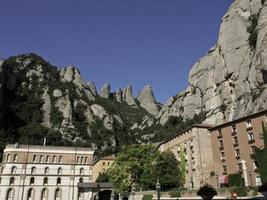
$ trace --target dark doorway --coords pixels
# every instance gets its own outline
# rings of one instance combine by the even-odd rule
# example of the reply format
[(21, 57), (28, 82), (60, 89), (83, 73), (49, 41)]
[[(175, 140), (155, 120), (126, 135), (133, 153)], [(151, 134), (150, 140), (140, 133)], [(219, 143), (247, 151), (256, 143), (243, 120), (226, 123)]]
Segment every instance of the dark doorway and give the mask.
[[(99, 200), (110, 200), (111, 192), (113, 191), (109, 190), (103, 190), (99, 192), (98, 191)], [(114, 200), (119, 200), (119, 195), (115, 193), (115, 195)], [(94, 198), (94, 200), (96, 199), (96, 195)]]

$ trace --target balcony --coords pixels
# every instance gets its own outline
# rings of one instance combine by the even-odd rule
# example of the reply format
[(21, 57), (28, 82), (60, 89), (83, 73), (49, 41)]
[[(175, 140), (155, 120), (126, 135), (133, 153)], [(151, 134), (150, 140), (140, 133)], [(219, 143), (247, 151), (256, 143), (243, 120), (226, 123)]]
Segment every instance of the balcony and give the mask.
[(238, 143), (234, 143), (233, 146), (233, 147), (237, 147), (239, 144)]
[(255, 141), (255, 139), (249, 139), (248, 142), (250, 144), (254, 143)]
[(237, 133), (235, 129), (232, 129), (232, 133), (231, 131), (232, 136), (236, 135)]
[(220, 146), (219, 149), (222, 150), (225, 148), (222, 146)]

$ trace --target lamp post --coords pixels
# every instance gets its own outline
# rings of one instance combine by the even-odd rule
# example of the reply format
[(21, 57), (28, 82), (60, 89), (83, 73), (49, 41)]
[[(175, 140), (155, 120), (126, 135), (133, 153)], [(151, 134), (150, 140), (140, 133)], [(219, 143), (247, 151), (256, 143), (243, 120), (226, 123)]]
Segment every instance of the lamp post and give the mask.
[(157, 200), (160, 200), (160, 192), (161, 188), (158, 178), (157, 180), (156, 186), (157, 196)]
[(136, 189), (135, 185), (133, 185), (131, 191), (132, 197), (133, 195), (133, 200), (134, 200), (134, 197)]

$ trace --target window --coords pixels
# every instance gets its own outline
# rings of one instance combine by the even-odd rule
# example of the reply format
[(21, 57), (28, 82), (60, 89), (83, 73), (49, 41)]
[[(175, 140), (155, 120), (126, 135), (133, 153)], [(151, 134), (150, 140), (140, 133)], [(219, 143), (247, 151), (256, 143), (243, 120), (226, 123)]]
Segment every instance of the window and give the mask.
[(2, 175), (4, 168), (4, 167), (0, 167), (0, 172)]
[(218, 134), (218, 138), (222, 138), (222, 132), (220, 128), (217, 133)]
[(80, 175), (84, 174), (84, 168), (80, 168)]
[(249, 132), (248, 135), (248, 139), (249, 143), (253, 143), (255, 141), (255, 137), (253, 132)]
[(83, 157), (81, 157), (80, 162), (81, 163), (83, 163)]
[(102, 165), (105, 166), (105, 162), (103, 162)]
[(258, 169), (258, 165), (257, 161), (253, 161), (253, 164), (254, 170)]
[(81, 178), (83, 177), (79, 178), (79, 182), (82, 183), (83, 183), (83, 178)]
[(223, 174), (227, 174), (227, 166), (223, 166)]
[(59, 163), (62, 163), (62, 156), (59, 156)]
[(14, 196), (14, 192), (13, 189), (9, 188), (11, 189), (8, 189), (7, 193), (6, 200), (13, 200)]
[(44, 174), (48, 174), (49, 172), (49, 168), (47, 167), (45, 167)]
[(47, 190), (44, 188), (41, 193), (41, 200), (45, 200), (47, 197)]
[(220, 150), (224, 149), (224, 147), (223, 140), (220, 140), (219, 142), (219, 146)]
[(234, 137), (233, 138), (233, 146), (238, 146), (238, 137), (236, 136)]
[(13, 166), (11, 169), (11, 174), (16, 174), (17, 167)]
[(33, 161), (34, 163), (37, 162), (37, 155), (34, 155), (33, 157)]
[(46, 176), (43, 181), (43, 185), (47, 185), (48, 183), (48, 178)]
[(252, 155), (254, 155), (256, 150), (256, 146), (251, 146), (250, 149)]
[(34, 183), (34, 177), (31, 177), (30, 180), (30, 185), (33, 185)]
[(252, 127), (251, 120), (247, 120), (246, 123), (247, 128), (248, 128)]
[(15, 154), (13, 158), (13, 162), (17, 162), (18, 158), (17, 154)]
[(31, 174), (35, 174), (36, 172), (36, 167), (32, 167), (31, 170)]
[(89, 158), (85, 157), (85, 162), (84, 160), (85, 164), (87, 163), (87, 159)]
[(232, 129), (231, 127), (232, 131), (232, 135), (235, 135), (237, 133), (236, 126), (237, 125), (232, 125)]
[(32, 188), (28, 190), (27, 199), (28, 200), (32, 200), (33, 198), (33, 189)]
[(46, 163), (49, 163), (50, 161), (50, 156), (48, 154), (46, 157)]
[(56, 156), (54, 154), (52, 162), (55, 163), (56, 163)]
[(223, 152), (221, 152), (221, 159), (224, 163), (225, 159), (225, 153)]
[(57, 173), (58, 175), (62, 174), (62, 168), (60, 168), (62, 167), (58, 168), (58, 172)]
[(0, 176), (0, 184), (1, 186), (2, 179)]
[(256, 186), (261, 186), (262, 185), (261, 178), (260, 176), (256, 176)]
[(237, 149), (235, 151), (236, 158), (239, 159), (240, 159), (240, 151), (241, 150)]
[(76, 162), (79, 163), (80, 159), (80, 157), (78, 155)]
[(41, 163), (45, 162), (44, 161), (44, 157), (45, 156), (41, 155), (39, 161)]
[(10, 156), (11, 158), (10, 154), (8, 154), (6, 160), (8, 162), (10, 162)]
[(14, 185), (15, 179), (16, 178), (12, 177), (10, 179), (9, 185)]
[(57, 185), (60, 185), (61, 183), (61, 178), (59, 176), (57, 179)]
[(60, 200), (61, 194), (60, 195), (60, 190), (57, 188), (55, 192), (55, 198), (53, 199), (57, 200)]

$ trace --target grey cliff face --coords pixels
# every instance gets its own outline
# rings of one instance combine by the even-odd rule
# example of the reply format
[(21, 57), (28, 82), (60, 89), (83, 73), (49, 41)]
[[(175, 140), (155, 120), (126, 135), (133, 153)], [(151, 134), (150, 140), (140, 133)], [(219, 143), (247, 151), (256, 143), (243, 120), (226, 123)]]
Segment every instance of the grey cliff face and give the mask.
[(100, 97), (107, 99), (109, 98), (110, 94), (110, 85), (109, 84), (105, 84), (101, 89), (100, 93)]
[(120, 87), (119, 90), (118, 88), (116, 92), (115, 96), (116, 94), (116, 99), (118, 102), (122, 102), (123, 100), (123, 96), (122, 95), (123, 93)]
[(159, 109), (156, 103), (156, 102), (152, 89), (150, 85), (148, 85), (143, 88), (143, 89), (139, 94), (137, 98), (140, 103), (140, 106), (146, 109), (147, 111), (148, 112), (153, 115), (157, 115), (159, 111)]
[[(205, 123), (217, 124), (232, 120), (267, 108), (265, 101), (267, 93), (266, 89), (267, 39), (267, 35), (266, 24), (267, 15), (266, 2), (263, 7), (260, 0), (235, 0), (223, 18), (219, 33), (218, 43), (209, 50), (208, 54), (202, 58), (194, 65), (189, 74), (189, 85), (187, 89), (178, 94), (164, 106), (157, 116), (162, 125), (166, 122), (169, 116), (177, 116), (181, 115), (187, 118), (192, 118), (195, 113), (205, 112), (207, 118)], [(251, 34), (247, 31), (252, 25), (252, 17), (258, 15), (259, 12), (257, 31), (258, 30), (257, 42), (255, 48), (250, 43), (250, 38)]]
[(132, 94), (132, 86), (130, 85), (128, 85), (125, 91), (125, 101), (128, 105), (133, 106), (137, 105), (136, 104), (136, 102)]
[(88, 82), (87, 83), (87, 84), (94, 96), (97, 96), (97, 90), (94, 82), (90, 81)]

